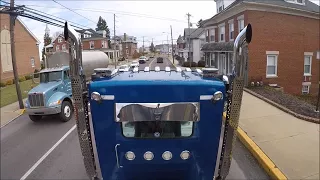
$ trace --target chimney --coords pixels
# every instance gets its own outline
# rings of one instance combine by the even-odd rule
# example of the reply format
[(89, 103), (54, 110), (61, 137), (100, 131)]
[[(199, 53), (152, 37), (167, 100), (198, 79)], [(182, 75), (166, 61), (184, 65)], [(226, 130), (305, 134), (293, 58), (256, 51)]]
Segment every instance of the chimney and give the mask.
[(124, 41), (126, 41), (127, 37), (126, 38), (126, 33), (124, 33)]

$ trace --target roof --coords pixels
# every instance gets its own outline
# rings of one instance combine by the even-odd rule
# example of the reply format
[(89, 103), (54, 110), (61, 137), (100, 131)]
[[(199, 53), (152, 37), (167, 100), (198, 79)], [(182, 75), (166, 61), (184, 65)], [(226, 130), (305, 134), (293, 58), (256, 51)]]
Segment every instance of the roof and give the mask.
[(234, 43), (235, 42), (232, 41), (228, 42), (216, 42), (208, 43), (204, 44), (201, 50), (202, 51), (210, 51), (208, 52), (217, 51), (233, 51)]
[(58, 66), (60, 67), (47, 68), (40, 71), (40, 73), (45, 72), (46, 72), (61, 71), (65, 69), (69, 69), (69, 66)]
[(29, 34), (36, 40), (39, 45), (41, 42), (32, 32), (23, 22), (19, 17), (17, 17), (18, 21), (22, 24)]
[(305, 5), (303, 5), (287, 2), (284, 0), (236, 0), (230, 5), (222, 11), (221, 12), (216, 14), (212, 17), (201, 22), (201, 26), (203, 25), (212, 19), (230, 9), (236, 5), (244, 2), (247, 3), (255, 3), (268, 5), (279, 6), (287, 8), (289, 8), (301, 10), (314, 13), (319, 13), (320, 11), (320, 9), (318, 5), (314, 3), (309, 0), (305, 0)]
[(320, 13), (319, 12), (319, 6), (308, 0), (305, 0), (305, 5), (303, 5), (292, 3), (287, 2), (284, 0), (243, 0), (241, 1), (249, 2), (265, 4), (274, 5), (280, 6), (293, 8), (307, 11), (312, 12)]
[[(204, 30), (204, 28), (190, 28), (190, 37), (192, 39), (198, 38)], [(185, 28), (184, 31), (184, 37), (187, 38), (189, 37), (189, 29), (187, 28)]]

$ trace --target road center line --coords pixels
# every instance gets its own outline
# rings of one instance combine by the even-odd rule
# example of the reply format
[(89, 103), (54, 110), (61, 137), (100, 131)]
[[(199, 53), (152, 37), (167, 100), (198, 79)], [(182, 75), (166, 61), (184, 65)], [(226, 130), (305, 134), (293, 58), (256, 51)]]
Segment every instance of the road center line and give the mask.
[(76, 127), (76, 125), (74, 125), (64, 136), (47, 151), (33, 166), (19, 179), (21, 180), (25, 180), (35, 169), (55, 148), (72, 132)]

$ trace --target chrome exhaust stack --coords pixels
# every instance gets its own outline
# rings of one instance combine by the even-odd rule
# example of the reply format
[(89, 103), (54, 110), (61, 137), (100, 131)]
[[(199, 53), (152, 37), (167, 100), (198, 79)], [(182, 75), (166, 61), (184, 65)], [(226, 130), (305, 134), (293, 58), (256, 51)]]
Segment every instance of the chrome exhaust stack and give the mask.
[(65, 40), (69, 42), (69, 47), (70, 61), (69, 60), (70, 72), (71, 84), (74, 103), (74, 112), (76, 121), (79, 140), (84, 163), (87, 174), (90, 179), (97, 179), (97, 173), (92, 142), (90, 127), (89, 113), (88, 104), (88, 99), (86, 83), (86, 78), (83, 70), (82, 61), (82, 47), (81, 39), (73, 28), (69, 27), (66, 21), (64, 29), (64, 34)]
[(226, 116), (224, 124), (224, 133), (221, 153), (219, 163), (219, 167), (216, 179), (225, 179), (228, 175), (231, 164), (232, 156), (232, 150), (237, 137), (237, 131), (239, 120), (241, 106), (242, 100), (245, 77), (245, 74), (247, 70), (248, 52), (248, 45), (251, 41), (252, 37), (252, 29), (251, 24), (248, 24), (239, 34), (235, 40), (234, 44), (233, 59), (233, 72), (229, 80), (230, 85), (226, 88), (227, 94), (227, 107)]

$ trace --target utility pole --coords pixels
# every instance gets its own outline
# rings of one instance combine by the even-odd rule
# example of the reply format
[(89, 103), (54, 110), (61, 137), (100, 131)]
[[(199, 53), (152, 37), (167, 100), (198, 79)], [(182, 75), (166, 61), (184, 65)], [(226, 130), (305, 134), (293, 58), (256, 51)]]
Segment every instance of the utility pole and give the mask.
[(12, 64), (13, 68), (14, 78), (16, 89), (19, 105), (20, 109), (23, 109), (24, 107), (24, 106), (22, 98), (20, 86), (18, 76), (16, 61), (15, 45), (14, 40), (14, 29), (16, 17), (18, 15), (14, 14), (15, 9), (14, 8), (14, 0), (10, 0), (10, 38), (11, 50)]
[(168, 33), (167, 35), (167, 39), (168, 51), (168, 58), (169, 56), (169, 46), (168, 37)]
[(143, 47), (142, 51), (143, 56), (144, 54), (144, 35), (143, 37), (143, 44), (142, 49)]
[[(316, 110), (314, 111), (319, 112), (320, 100), (320, 61), (319, 63), (319, 77), (318, 82), (319, 80), (318, 84), (319, 82), (318, 87), (318, 97), (316, 106)], [(320, 60), (320, 51), (317, 51), (317, 58), (319, 62)]]
[(115, 21), (115, 13), (114, 15), (114, 53), (115, 67), (116, 70), (117, 66), (117, 62), (116, 47), (116, 36)]
[(170, 24), (171, 34), (171, 39), (172, 49), (172, 53), (173, 65), (174, 63), (174, 57), (173, 44), (172, 30), (172, 26)]
[(190, 48), (191, 50), (190, 43), (191, 45), (190, 36), (190, 18), (191, 14), (189, 13), (187, 13), (188, 19), (188, 33), (189, 31), (188, 36), (188, 40), (189, 38), (188, 44), (189, 48), (188, 55), (188, 59), (190, 64), (189, 65), (191, 69), (191, 59), (190, 54), (191, 54), (190, 50), (191, 52)]

